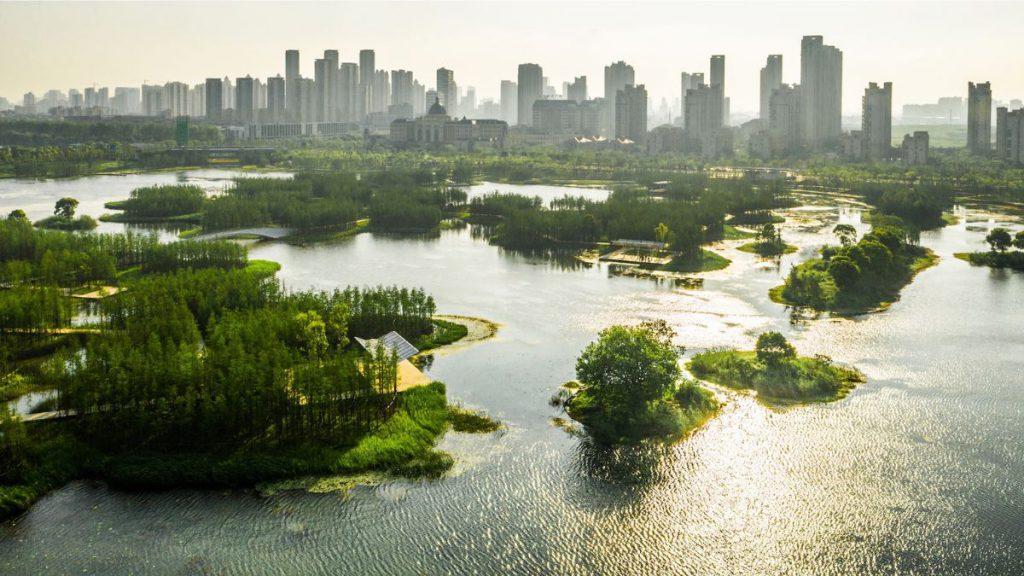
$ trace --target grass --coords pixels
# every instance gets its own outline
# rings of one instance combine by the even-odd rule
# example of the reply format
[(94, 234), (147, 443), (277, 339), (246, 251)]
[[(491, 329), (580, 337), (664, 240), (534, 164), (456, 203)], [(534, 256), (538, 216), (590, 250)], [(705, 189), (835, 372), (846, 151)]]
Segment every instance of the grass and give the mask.
[(484, 413), (467, 409), (456, 405), (448, 405), (448, 418), (453, 430), (458, 432), (481, 433), (486, 433), (493, 432), (501, 428), (501, 423), (493, 419)]
[(434, 330), (429, 334), (420, 336), (413, 344), (422, 352), (450, 344), (462, 339), (468, 335), (468, 329), (465, 325), (454, 322), (433, 318)]
[(700, 258), (696, 259), (685, 259), (677, 257), (661, 269), (668, 271), (679, 272), (709, 272), (724, 269), (731, 264), (730, 260), (714, 252), (702, 249)]
[(185, 239), (193, 237), (199, 235), (202, 231), (202, 227), (193, 227), (179, 232), (178, 237), (180, 239)]
[(754, 351), (715, 349), (696, 355), (687, 365), (688, 369), (699, 378), (728, 387), (756, 391), (760, 399), (773, 403), (814, 402), (827, 402), (843, 398), (859, 383), (864, 382), (864, 376), (859, 371), (839, 366), (825, 356), (805, 357), (793, 357), (782, 361), (777, 365), (768, 365), (758, 360)]
[(724, 224), (723, 240), (735, 240), (752, 238), (756, 236), (756, 233), (743, 230), (735, 226), (728, 224)]
[(281, 265), (275, 261), (257, 259), (248, 260), (245, 270), (262, 277), (267, 277), (272, 276), (278, 272), (281, 268)]
[(788, 244), (783, 244), (781, 251), (777, 249), (777, 245), (751, 242), (738, 246), (737, 250), (744, 252), (757, 254), (763, 257), (779, 256), (780, 255), (793, 253), (797, 251), (798, 247)]

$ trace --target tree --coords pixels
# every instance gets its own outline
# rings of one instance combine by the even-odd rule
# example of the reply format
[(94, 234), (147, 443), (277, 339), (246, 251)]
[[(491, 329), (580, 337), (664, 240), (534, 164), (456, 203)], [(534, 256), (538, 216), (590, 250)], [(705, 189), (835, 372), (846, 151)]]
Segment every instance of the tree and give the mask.
[(846, 224), (837, 224), (833, 230), (833, 234), (836, 235), (842, 245), (848, 245), (853, 243), (856, 238), (856, 230), (852, 225)]
[(794, 348), (780, 332), (773, 331), (763, 333), (758, 337), (755, 349), (758, 360), (769, 366), (777, 366), (786, 360), (795, 357), (796, 353)]
[(74, 218), (75, 212), (79, 204), (79, 200), (69, 197), (65, 197), (58, 200), (55, 205), (54, 215), (66, 220), (71, 220)]
[(856, 284), (860, 277), (861, 271), (857, 264), (849, 257), (845, 255), (838, 255), (829, 260), (828, 272), (831, 276), (840, 290), (844, 290)]
[(1024, 230), (1018, 231), (1014, 237), (1013, 244), (1014, 247), (1020, 250), (1024, 250)]
[(617, 414), (624, 419), (645, 410), (648, 403), (663, 397), (673, 388), (681, 373), (677, 360), (677, 350), (671, 343), (672, 331), (662, 322), (631, 327), (627, 326), (612, 326), (602, 331), (597, 342), (589, 344), (578, 359), (576, 365), (577, 379), (584, 384), (596, 402), (606, 407), (610, 414)]
[(23, 209), (16, 209), (8, 213), (7, 220), (12, 221), (26, 221), (29, 219)]
[(668, 226), (664, 223), (659, 223), (654, 230), (656, 239), (663, 244), (667, 242), (670, 236), (671, 232)]
[(311, 310), (312, 311), (297, 313), (296, 320), (299, 324), (302, 331), (302, 338), (304, 347), (308, 355), (312, 359), (317, 360), (323, 357), (327, 350), (328, 346), (328, 341), (326, 333), (326, 325), (318, 313)]
[(1010, 247), (1013, 242), (1013, 240), (1009, 232), (1004, 228), (995, 228), (987, 235), (985, 240), (990, 246), (992, 251), (1004, 252)]

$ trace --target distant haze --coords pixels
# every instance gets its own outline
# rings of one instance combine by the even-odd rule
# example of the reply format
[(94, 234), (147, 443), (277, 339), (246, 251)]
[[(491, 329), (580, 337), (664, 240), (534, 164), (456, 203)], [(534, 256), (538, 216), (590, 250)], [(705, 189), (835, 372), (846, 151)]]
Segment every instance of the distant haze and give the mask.
[(339, 49), (342, 61), (357, 61), (360, 48), (374, 48), (378, 69), (410, 69), (428, 88), (433, 86), (436, 67), (453, 68), (458, 87), (476, 86), (478, 99), (498, 97), (500, 80), (515, 79), (517, 64), (536, 61), (559, 92), (562, 81), (586, 74), (591, 97), (603, 93), (603, 65), (622, 59), (636, 68), (636, 82), (646, 84), (655, 105), (678, 97), (680, 71), (706, 71), (710, 54), (726, 54), (726, 95), (731, 98), (733, 112), (757, 110), (758, 72), (768, 54), (784, 54), (784, 81), (799, 82), (800, 36), (817, 34), (844, 52), (844, 113), (859, 114), (861, 93), (868, 81), (894, 81), (894, 112), (904, 103), (934, 102), (939, 96), (966, 96), (966, 81), (991, 81), (996, 101), (1024, 97), (1024, 3), (657, 3), (348, 3), (187, 3), (4, 3), (0, 4), (0, 95), (19, 103), (24, 92), (99, 86), (129, 86), (178, 80), (194, 84), (210, 76), (270, 76), (284, 72), (284, 49), (300, 49), (302, 75), (312, 77), (313, 61), (327, 49)]

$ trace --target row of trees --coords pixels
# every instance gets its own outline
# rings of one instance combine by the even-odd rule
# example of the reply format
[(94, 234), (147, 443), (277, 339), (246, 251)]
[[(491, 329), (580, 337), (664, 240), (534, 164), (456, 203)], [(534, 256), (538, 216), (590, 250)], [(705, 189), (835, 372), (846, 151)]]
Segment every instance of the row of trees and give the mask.
[(66, 287), (75, 287), (90, 283), (116, 283), (117, 272), (133, 266), (142, 266), (146, 272), (165, 272), (183, 268), (239, 268), (246, 264), (246, 250), (231, 242), (205, 242), (183, 241), (160, 245), (155, 235), (141, 235), (130, 232), (122, 234), (74, 234), (58, 231), (36, 229), (22, 216), (12, 213), (12, 216), (0, 222), (0, 283), (11, 285), (32, 284)]

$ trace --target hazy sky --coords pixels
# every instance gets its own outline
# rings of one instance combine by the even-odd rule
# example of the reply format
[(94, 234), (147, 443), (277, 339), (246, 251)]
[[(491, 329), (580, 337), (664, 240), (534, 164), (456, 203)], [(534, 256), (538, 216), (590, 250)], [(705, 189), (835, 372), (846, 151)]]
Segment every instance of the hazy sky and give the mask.
[(436, 67), (451, 68), (460, 87), (476, 86), (478, 99), (497, 96), (501, 79), (514, 79), (519, 62), (538, 62), (554, 86), (585, 73), (592, 96), (603, 92), (603, 65), (621, 59), (633, 65), (654, 100), (678, 98), (680, 71), (706, 71), (710, 54), (726, 54), (726, 88), (734, 112), (757, 110), (758, 72), (768, 53), (783, 53), (785, 82), (798, 82), (800, 36), (817, 33), (844, 52), (844, 112), (858, 114), (863, 87), (870, 81), (894, 81), (894, 109), (906, 102), (930, 102), (943, 95), (965, 95), (967, 80), (992, 81), (995, 100), (1024, 97), (1024, 3), (870, 3), (866, 2), (630, 3), (577, 2), (459, 3), (424, 2), (406, 3), (0, 3), (0, 95), (20, 103), (22, 93), (31, 90), (39, 96), (49, 88), (132, 85), (179, 80), (194, 84), (209, 76), (269, 76), (283, 72), (285, 48), (300, 49), (302, 74), (312, 76), (313, 61), (326, 48), (340, 49), (342, 61), (357, 61), (359, 48), (375, 48), (378, 69), (410, 69), (429, 87), (433, 87)]

